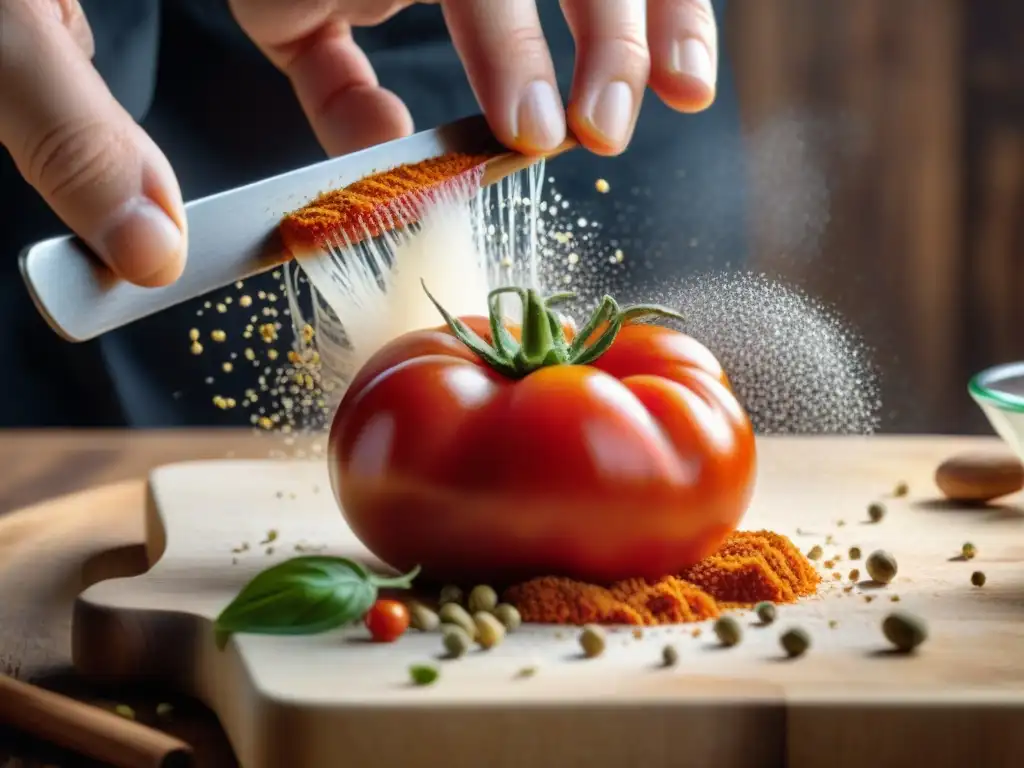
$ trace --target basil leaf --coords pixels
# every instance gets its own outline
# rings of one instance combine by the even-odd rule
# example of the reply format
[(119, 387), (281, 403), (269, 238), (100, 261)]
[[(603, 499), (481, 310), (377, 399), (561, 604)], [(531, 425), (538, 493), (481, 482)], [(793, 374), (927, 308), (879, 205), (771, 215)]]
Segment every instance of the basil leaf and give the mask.
[(216, 618), (215, 626), (220, 645), (232, 634), (239, 632), (282, 635), (314, 634), (330, 630), (362, 618), (377, 598), (377, 581), (362, 565), (343, 558), (320, 556), (307, 556), (288, 560), (259, 573)]

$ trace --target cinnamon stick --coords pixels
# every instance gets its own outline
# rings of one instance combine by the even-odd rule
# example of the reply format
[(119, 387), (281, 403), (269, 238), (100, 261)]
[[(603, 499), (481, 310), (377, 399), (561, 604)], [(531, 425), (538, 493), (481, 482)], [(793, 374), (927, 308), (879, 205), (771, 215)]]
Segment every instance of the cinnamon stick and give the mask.
[(0, 722), (83, 755), (123, 768), (181, 768), (192, 764), (192, 751), (189, 745), (171, 736), (120, 716), (61, 695), (0, 675)]

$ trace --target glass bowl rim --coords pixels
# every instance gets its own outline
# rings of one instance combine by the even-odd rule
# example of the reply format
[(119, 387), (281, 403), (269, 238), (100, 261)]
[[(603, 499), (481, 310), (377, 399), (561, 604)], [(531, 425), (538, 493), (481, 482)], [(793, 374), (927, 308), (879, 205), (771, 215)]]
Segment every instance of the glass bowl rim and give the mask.
[(1024, 361), (996, 365), (981, 371), (971, 378), (968, 384), (969, 393), (976, 399), (990, 403), (1003, 410), (1019, 413), (1024, 413), (1024, 396), (1011, 394), (990, 388), (993, 383), (1011, 377), (1024, 377)]

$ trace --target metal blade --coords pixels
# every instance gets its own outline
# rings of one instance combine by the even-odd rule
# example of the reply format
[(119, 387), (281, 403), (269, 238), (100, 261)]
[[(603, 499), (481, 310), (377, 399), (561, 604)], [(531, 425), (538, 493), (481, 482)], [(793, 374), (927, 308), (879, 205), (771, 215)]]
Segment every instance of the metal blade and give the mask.
[(142, 288), (118, 279), (78, 238), (67, 236), (42, 241), (23, 250), (19, 258), (21, 270), (37, 308), (56, 332), (69, 341), (83, 342), (147, 316), (272, 268), (288, 259), (278, 238), (277, 226), (284, 215), (303, 206), (321, 192), (344, 187), (368, 175), (452, 152), (481, 153), (501, 151), (482, 116), (476, 116), (191, 202), (185, 206), (189, 233), (188, 258), (183, 275), (172, 285), (161, 288)]

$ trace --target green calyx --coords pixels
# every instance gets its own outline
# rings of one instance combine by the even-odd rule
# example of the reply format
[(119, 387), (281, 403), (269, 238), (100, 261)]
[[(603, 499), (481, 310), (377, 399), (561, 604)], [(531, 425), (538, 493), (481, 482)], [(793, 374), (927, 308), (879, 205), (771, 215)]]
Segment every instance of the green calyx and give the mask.
[[(522, 378), (542, 367), (557, 365), (590, 365), (609, 349), (622, 327), (630, 322), (651, 317), (683, 319), (678, 313), (659, 305), (637, 305), (621, 308), (611, 296), (605, 295), (587, 322), (570, 342), (566, 339), (559, 316), (553, 308), (576, 296), (572, 292), (556, 293), (544, 299), (536, 290), (516, 287), (504, 287), (493, 290), (488, 294), (488, 314), (492, 340), (490, 344), (460, 320), (445, 310), (427, 289), (425, 282), (421, 280), (425, 293), (437, 309), (454, 335), (494, 370), (510, 378)], [(516, 294), (522, 303), (523, 317), (519, 343), (506, 329), (499, 309), (499, 298), (505, 294)], [(605, 328), (590, 342), (591, 337), (603, 324)]]

